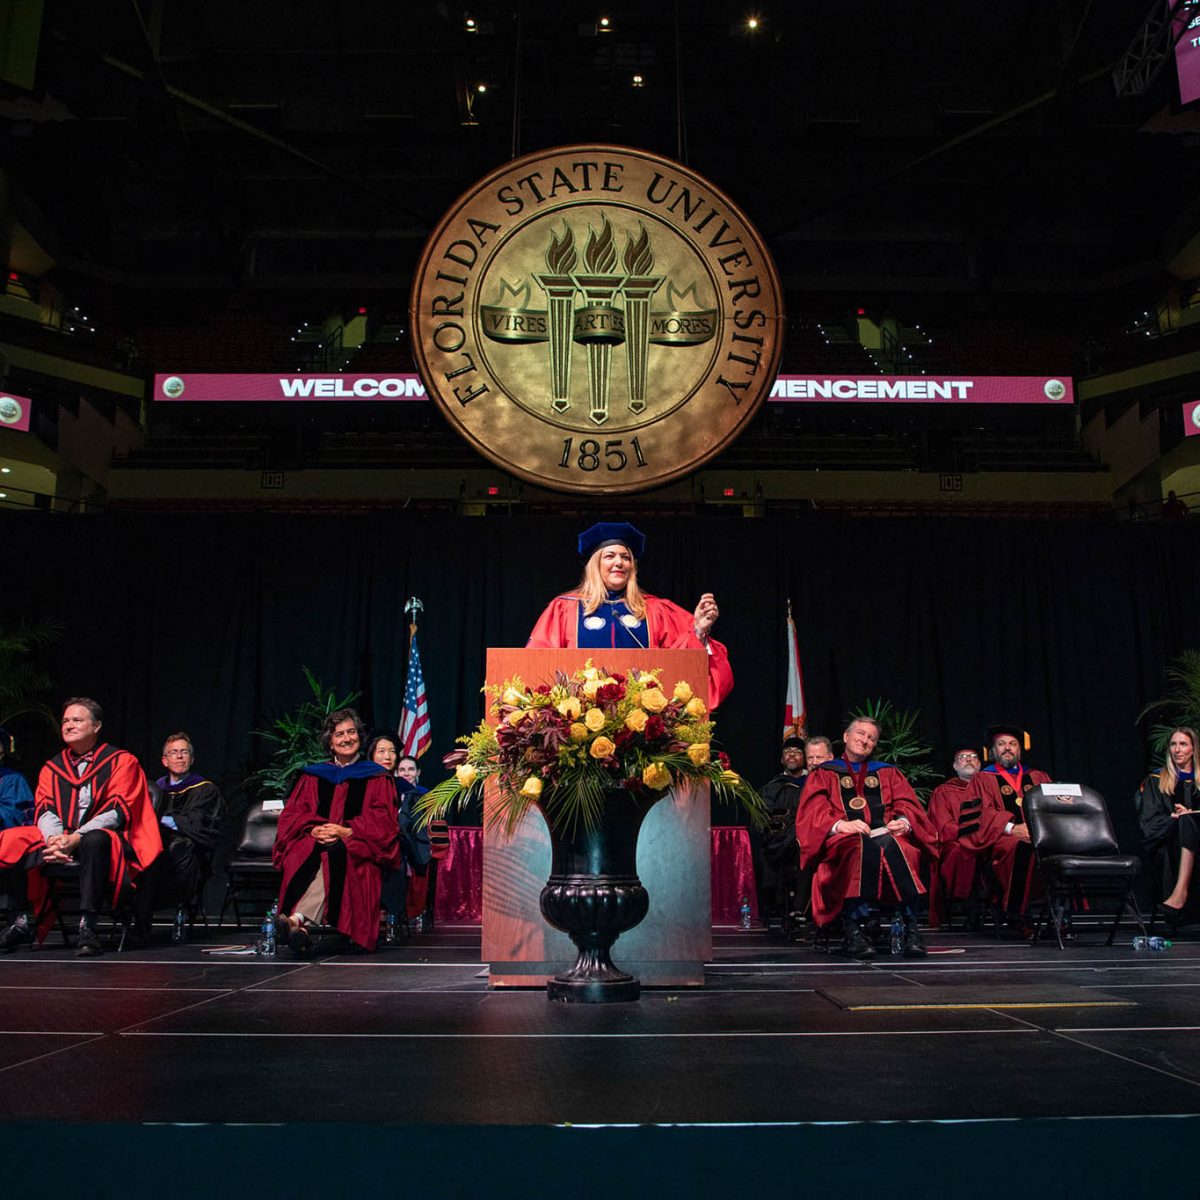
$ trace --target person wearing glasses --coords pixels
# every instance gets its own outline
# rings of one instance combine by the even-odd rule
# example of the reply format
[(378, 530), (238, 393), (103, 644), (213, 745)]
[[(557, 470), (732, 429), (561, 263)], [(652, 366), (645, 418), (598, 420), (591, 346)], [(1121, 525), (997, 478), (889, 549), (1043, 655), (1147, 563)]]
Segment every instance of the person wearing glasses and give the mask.
[(930, 905), (937, 909), (939, 920), (944, 914), (944, 904), (956, 900), (964, 902), (966, 907), (966, 924), (969, 929), (979, 929), (982, 923), (982, 897), (978, 876), (980, 851), (964, 844), (959, 837), (978, 828), (980, 803), (977, 799), (964, 811), (964, 804), (972, 780), (983, 764), (977, 747), (964, 745), (956, 750), (952, 761), (953, 775), (933, 789), (927, 813), (938, 831), (939, 847), (938, 880), (940, 893)]
[(198, 895), (205, 876), (207, 863), (223, 832), (226, 809), (225, 800), (215, 784), (194, 771), (195, 754), (193, 744), (187, 732), (179, 731), (169, 734), (163, 745), (161, 761), (167, 773), (156, 781), (160, 799), (157, 807), (164, 852), (155, 869), (153, 900), (155, 908), (170, 903), (185, 907)]

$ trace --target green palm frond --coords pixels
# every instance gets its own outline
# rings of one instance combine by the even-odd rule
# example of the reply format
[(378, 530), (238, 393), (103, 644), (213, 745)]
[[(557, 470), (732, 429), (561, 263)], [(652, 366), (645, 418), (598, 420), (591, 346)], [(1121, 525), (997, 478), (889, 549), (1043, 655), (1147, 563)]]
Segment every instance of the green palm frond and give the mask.
[(1165, 754), (1172, 730), (1177, 727), (1200, 728), (1200, 650), (1190, 649), (1182, 652), (1171, 661), (1163, 673), (1173, 686), (1165, 695), (1147, 704), (1135, 719), (1139, 722), (1152, 713), (1167, 712), (1173, 717), (1170, 723), (1156, 722), (1150, 729), (1151, 749), (1157, 754)]
[(43, 718), (52, 727), (56, 722), (56, 715), (47, 702), (54, 680), (36, 661), (37, 653), (60, 638), (65, 627), (55, 618), (44, 617), (34, 621), (21, 621), (14, 624), (0, 623), (0, 724), (6, 724), (18, 716), (33, 715)]

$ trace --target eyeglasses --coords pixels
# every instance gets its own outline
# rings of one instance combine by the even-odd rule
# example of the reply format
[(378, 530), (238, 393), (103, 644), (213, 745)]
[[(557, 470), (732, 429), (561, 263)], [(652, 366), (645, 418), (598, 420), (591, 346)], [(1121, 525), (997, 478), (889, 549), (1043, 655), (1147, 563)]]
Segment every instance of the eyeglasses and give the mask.
[(184, 758), (191, 757), (192, 751), (185, 749), (181, 749), (179, 750), (170, 750), (165, 752), (164, 756), (171, 758)]
[(979, 761), (979, 755), (974, 753), (965, 753), (963, 754), (959, 754), (955, 756), (955, 761), (963, 761), (972, 760)]

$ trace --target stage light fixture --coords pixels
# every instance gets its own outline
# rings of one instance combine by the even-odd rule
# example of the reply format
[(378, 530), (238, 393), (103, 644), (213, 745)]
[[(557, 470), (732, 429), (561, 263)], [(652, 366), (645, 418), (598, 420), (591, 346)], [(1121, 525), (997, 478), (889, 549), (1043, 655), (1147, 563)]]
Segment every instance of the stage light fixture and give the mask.
[(0, 474), (7, 474), (11, 473), (11, 467), (7, 466), (2, 466), (0, 469)]
[(500, 492), (500, 487), (493, 485), (487, 488), (487, 496), (499, 496)]
[(751, 33), (759, 29), (760, 22), (758, 17), (753, 15), (748, 18), (746, 24), (747, 28)]
[(480, 82), (475, 85), (475, 90), (477, 94), (485, 94), (487, 91), (487, 86), (486, 82)]
[(640, 88), (644, 86), (644, 77), (640, 73), (632, 75), (631, 86), (635, 88)]
[(595, 28), (597, 34), (606, 34), (613, 31), (613, 26), (611, 18), (607, 16), (602, 16), (597, 19)]
[(7, 493), (3, 492), (0, 492), (0, 500), (7, 499)]
[(465, 31), (469, 33), (478, 33), (478, 25), (475, 19), (470, 16), (466, 16), (464, 21)]
[(732, 498), (735, 494), (735, 489), (731, 487), (725, 487), (723, 490), (723, 496), (727, 498)]

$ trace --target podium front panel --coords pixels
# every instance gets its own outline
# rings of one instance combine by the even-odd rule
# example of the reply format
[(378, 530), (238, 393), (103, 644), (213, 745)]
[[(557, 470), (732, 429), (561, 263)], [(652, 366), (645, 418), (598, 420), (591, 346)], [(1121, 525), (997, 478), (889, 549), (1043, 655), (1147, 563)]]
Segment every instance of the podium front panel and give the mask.
[[(619, 937), (612, 950), (613, 961), (649, 986), (702, 986), (704, 964), (712, 958), (710, 797), (707, 785), (671, 791), (648, 811), (638, 840), (638, 873), (650, 896), (649, 912), (643, 923)], [(549, 832), (539, 811), (531, 810), (511, 838), (488, 824), (492, 797), (486, 796), (484, 821), (482, 959), (489, 964), (489, 987), (542, 986), (548, 978), (571, 965), (577, 952), (567, 935), (548, 925), (540, 912), (539, 896), (552, 868)], [(621, 678), (630, 669), (663, 669), (661, 677), (668, 692), (677, 680), (687, 679), (699, 693), (707, 678), (707, 654), (701, 650), (617, 651), (495, 648), (488, 651), (487, 679), (490, 686), (519, 675), (529, 687), (551, 681), (557, 669), (569, 674), (583, 667), (588, 659)]]

